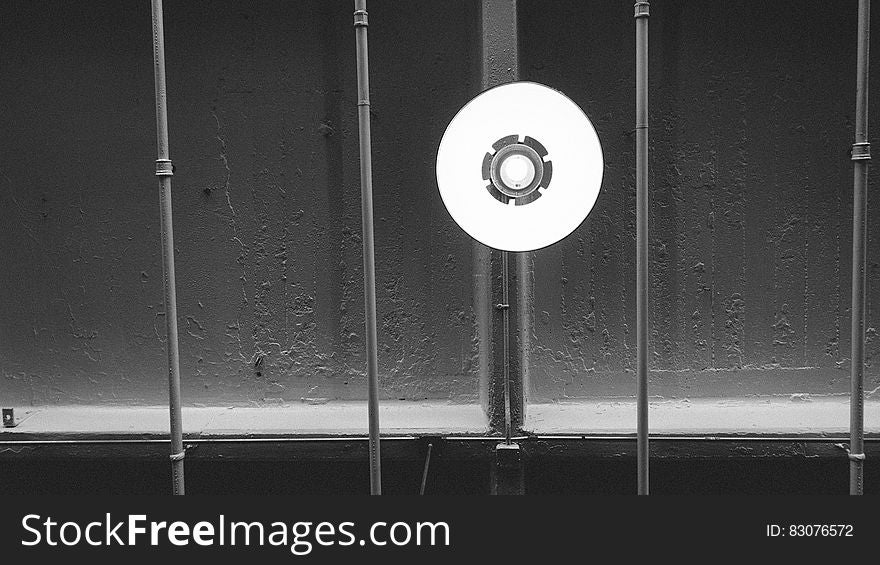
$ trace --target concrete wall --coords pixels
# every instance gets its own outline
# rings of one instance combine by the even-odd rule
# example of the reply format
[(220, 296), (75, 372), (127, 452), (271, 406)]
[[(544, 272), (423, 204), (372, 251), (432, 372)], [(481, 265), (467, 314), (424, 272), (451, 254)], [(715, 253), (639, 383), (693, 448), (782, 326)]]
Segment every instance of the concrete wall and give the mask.
[[(166, 28), (171, 152), (176, 168), (173, 190), (184, 399), (191, 403), (259, 402), (277, 400), (363, 398), (364, 377), (362, 268), (353, 28), (350, 3), (314, 2), (166, 2)], [(162, 402), (167, 395), (157, 185), (152, 172), (156, 149), (149, 2), (23, 3), (3, 6), (2, 36), (2, 245), (4, 256), (0, 334), (4, 403)], [(377, 256), (383, 386), (386, 397), (475, 399), (478, 378), (471, 375), (470, 240), (447, 217), (434, 182), (433, 155), (446, 124), (477, 89), (465, 71), (475, 63), (474, 6), (460, 1), (456, 7), (374, 2), (371, 35)]]
[[(857, 2), (707, 2), (665, 1), (651, 4), (649, 76), (650, 86), (651, 292), (652, 393), (671, 397), (844, 392), (849, 390), (852, 181), (850, 154), (854, 128)], [(557, 86), (581, 105), (596, 125), (607, 158), (603, 192), (588, 221), (569, 239), (536, 255), (536, 348), (532, 361), (533, 399), (635, 394), (635, 352), (634, 28), (630, 7), (608, 2), (554, 2), (551, 11), (544, 2), (521, 1), (521, 77)], [(878, 388), (878, 326), (880, 287), (870, 282), (880, 274), (880, 232), (869, 228), (867, 389)], [(880, 204), (870, 196), (869, 227), (879, 224)], [(880, 108), (879, 83), (870, 98), (873, 109)], [(879, 76), (880, 56), (871, 60), (871, 76)], [(870, 194), (880, 183), (879, 172), (870, 174)], [(873, 119), (868, 132), (878, 131)]]
[[(853, 138), (856, 2), (707, 3), (665, 1), (651, 6), (652, 344), (653, 391), (666, 397), (844, 392), (848, 380), (852, 168), (847, 154)], [(166, 36), (178, 286), (184, 400), (191, 405), (364, 399), (363, 313), (354, 44), (350, 2), (166, 2)], [(156, 150), (149, 4), (145, 2), (6, 2), (0, 10), (0, 249), (5, 267), (0, 273), (0, 404), (160, 404), (167, 398), (157, 184), (152, 174)], [(452, 223), (439, 198), (433, 172), (435, 148), (449, 119), (480, 89), (476, 2), (397, 2), (370, 0), (370, 25), (380, 362), (384, 398), (478, 401), (470, 239)], [(537, 253), (530, 396), (534, 401), (633, 394), (634, 334), (633, 20), (627, 3), (520, 1), (520, 77), (557, 87), (581, 105), (597, 126), (607, 160), (603, 193), (588, 222), (558, 246)], [(878, 386), (878, 265), (878, 230), (869, 231), (869, 389)], [(871, 224), (880, 217), (871, 199)]]

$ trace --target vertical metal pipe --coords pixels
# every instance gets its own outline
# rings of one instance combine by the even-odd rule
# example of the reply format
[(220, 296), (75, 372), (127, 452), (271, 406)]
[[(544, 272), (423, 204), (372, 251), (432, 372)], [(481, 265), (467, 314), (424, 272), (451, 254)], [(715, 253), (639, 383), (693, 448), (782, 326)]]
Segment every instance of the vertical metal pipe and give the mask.
[(513, 342), (516, 347), (512, 357), (516, 362), (512, 371), (514, 375), (511, 385), (518, 385), (518, 389), (511, 390), (511, 414), (513, 427), (522, 426), (525, 420), (528, 403), (527, 394), (530, 388), (530, 351), (532, 339), (534, 308), (534, 252), (520, 252), (514, 254), (515, 290), (516, 294), (513, 300), (516, 305), (516, 310), (512, 313), (517, 315), (513, 325), (515, 335)]
[(179, 357), (174, 258), (174, 245), (172, 223), (171, 179), (173, 169), (169, 154), (163, 20), (162, 0), (152, 0), (152, 17), (157, 133), (158, 155), (156, 162), (156, 174), (159, 178), (160, 190), (160, 204), (165, 313), (168, 363), (171, 454), (173, 489), (174, 495), (183, 495), (185, 491), (184, 470), (184, 451), (182, 437), (182, 428)]
[(637, 321), (637, 444), (638, 494), (646, 496), (649, 492), (648, 398), (648, 192), (648, 33), (649, 2), (636, 2), (634, 7), (636, 35), (636, 137), (637, 255)]
[(870, 158), (870, 146), (867, 135), (868, 103), (870, 0), (860, 0), (858, 21), (857, 90), (855, 129), (855, 142), (852, 148), (852, 159), (854, 163), (853, 247), (852, 264), (852, 288), (851, 355), (850, 446), (849, 450), (850, 470), (850, 495), (863, 495), (863, 467), (865, 458), (863, 444), (864, 431), (863, 426), (864, 392), (866, 269), (866, 222), (868, 166)]
[(503, 389), (504, 407), (505, 443), (511, 445), (512, 429), (512, 422), (510, 378), (510, 313), (509, 290), (509, 253), (506, 251), (502, 251), (502, 303), (497, 306), (502, 310), (503, 338)]
[(381, 495), (381, 480), (378, 389), (377, 335), (376, 308), (374, 234), (373, 221), (371, 148), (368, 56), (367, 35), (368, 17), (365, 0), (355, 0), (354, 23), (356, 35), (357, 59), (358, 106), (362, 213), (364, 278), (366, 341), (368, 388), (369, 451), (371, 494)]
[(428, 442), (427, 448), (423, 471), (419, 494), (424, 496), (426, 488), (426, 483), (428, 475), (430, 463), (433, 444)]

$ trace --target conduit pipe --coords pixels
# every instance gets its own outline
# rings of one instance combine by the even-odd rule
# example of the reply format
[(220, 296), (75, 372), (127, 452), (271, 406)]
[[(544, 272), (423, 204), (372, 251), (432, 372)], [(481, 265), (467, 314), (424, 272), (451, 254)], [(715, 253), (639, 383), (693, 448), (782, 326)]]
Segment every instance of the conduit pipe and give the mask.
[(510, 375), (510, 315), (509, 292), (509, 253), (506, 251), (502, 251), (502, 303), (497, 305), (497, 308), (501, 310), (502, 314), (503, 332), (503, 391), (504, 411), (505, 443), (511, 446), (512, 426), (512, 421)]
[(368, 390), (369, 451), (371, 495), (381, 495), (380, 439), (379, 435), (377, 337), (373, 214), (369, 85), (368, 48), (367, 39), (368, 14), (366, 7), (366, 0), (355, 0), (354, 22), (356, 37), (357, 61), (357, 82), (359, 133), (363, 247), (366, 342)]
[(868, 103), (870, 0), (860, 0), (858, 16), (857, 90), (856, 97), (855, 138), (851, 158), (854, 164), (854, 185), (852, 278), (851, 363), (850, 434), (849, 458), (850, 462), (850, 495), (863, 495), (864, 439), (864, 392), (866, 269), (866, 222), (868, 166), (870, 159), (870, 146), (867, 135)]
[(634, 6), (636, 37), (636, 198), (637, 279), (636, 283), (637, 307), (637, 438), (638, 495), (649, 495), (648, 395), (648, 211), (648, 37), (649, 2), (636, 2)]
[(166, 332), (166, 345), (168, 360), (171, 457), (173, 492), (176, 496), (185, 494), (184, 467), (185, 452), (183, 447), (181, 406), (179, 357), (173, 234), (172, 221), (171, 179), (173, 168), (169, 153), (163, 19), (162, 0), (152, 0), (152, 19), (158, 154), (155, 173), (159, 178), (162, 251)]

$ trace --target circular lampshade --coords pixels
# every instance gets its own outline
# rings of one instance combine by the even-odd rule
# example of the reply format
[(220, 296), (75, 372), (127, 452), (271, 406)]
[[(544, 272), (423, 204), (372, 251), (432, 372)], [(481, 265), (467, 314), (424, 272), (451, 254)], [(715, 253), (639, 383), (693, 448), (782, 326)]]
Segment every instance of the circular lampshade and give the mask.
[(531, 82), (515, 82), (492, 88), (475, 97), (460, 110), (449, 124), (439, 146), (436, 167), (437, 180), (442, 200), (455, 222), (474, 239), (492, 248), (516, 252), (539, 249), (557, 242), (569, 235), (583, 222), (594, 206), (601, 187), (604, 164), (600, 142), (592, 124), (580, 107), (562, 93), (543, 85)]

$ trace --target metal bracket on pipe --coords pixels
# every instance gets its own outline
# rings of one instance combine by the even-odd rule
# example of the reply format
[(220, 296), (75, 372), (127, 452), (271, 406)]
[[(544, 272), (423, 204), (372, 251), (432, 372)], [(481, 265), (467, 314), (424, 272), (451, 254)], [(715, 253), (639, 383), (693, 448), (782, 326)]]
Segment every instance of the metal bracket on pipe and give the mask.
[(356, 10), (354, 13), (354, 27), (361, 27), (359, 26), (368, 27), (368, 14), (366, 10)]
[(650, 16), (649, 15), (649, 2), (636, 2), (634, 6), (634, 18), (646, 17)]
[(156, 176), (173, 176), (173, 165), (171, 159), (156, 159)]
[(839, 443), (834, 446), (845, 451), (850, 461), (865, 461), (867, 456), (863, 453), (852, 453), (847, 445), (843, 443)]
[(868, 142), (853, 143), (852, 150), (851, 160), (855, 161), (862, 160), (871, 160), (870, 149), (870, 143)]

